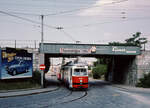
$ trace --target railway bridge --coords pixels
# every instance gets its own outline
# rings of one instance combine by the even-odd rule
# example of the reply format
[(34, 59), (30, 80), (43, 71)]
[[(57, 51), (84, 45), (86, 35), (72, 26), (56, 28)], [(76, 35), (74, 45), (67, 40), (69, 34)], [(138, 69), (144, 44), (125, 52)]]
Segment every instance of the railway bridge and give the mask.
[(121, 84), (132, 85), (134, 86), (137, 82), (137, 71), (136, 56), (141, 54), (140, 48), (135, 46), (112, 46), (105, 44), (83, 44), (65, 43), (40, 43), (40, 48), (39, 48), (41, 56), (40, 57), (40, 61), (43, 65), (43, 62), (46, 66), (46, 72), (49, 67), (45, 64), (48, 64), (49, 60), (49, 58), (54, 57), (75, 57), (79, 56), (84, 57), (106, 58), (110, 58), (111, 61), (110, 62), (108, 66), (108, 71), (105, 77), (107, 81), (119, 83)]

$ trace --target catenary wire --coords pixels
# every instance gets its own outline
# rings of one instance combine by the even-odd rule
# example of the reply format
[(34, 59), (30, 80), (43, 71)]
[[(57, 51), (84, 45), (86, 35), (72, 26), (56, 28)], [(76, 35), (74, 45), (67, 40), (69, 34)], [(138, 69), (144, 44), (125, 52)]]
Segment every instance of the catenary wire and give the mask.
[(98, 25), (107, 24), (121, 22), (133, 21), (140, 20), (150, 20), (150, 17), (143, 17), (137, 18), (139, 17), (129, 19), (125, 19), (128, 17), (120, 17), (124, 20), (116, 20), (112, 21), (100, 22), (87, 24), (76, 26), (66, 27), (66, 29), (76, 29), (74, 28), (78, 29), (86, 27), (94, 26)]
[[(0, 13), (8, 15), (14, 17), (27, 21), (32, 23), (41, 24), (40, 22), (33, 21), (33, 20), (22, 17), (15, 15), (2, 11), (0, 11)], [(62, 32), (64, 32), (62, 33), (66, 35), (65, 36), (69, 37), (72, 41), (76, 41), (70, 34), (63, 30), (62, 29), (64, 28), (60, 29), (58, 28), (60, 27), (55, 27), (45, 24), (43, 25), (49, 28), (57, 29)]]
[[(10, 16), (15, 17), (19, 19), (21, 19), (25, 21), (26, 21), (37, 24), (41, 24), (41, 23), (27, 18), (22, 17), (12, 14), (9, 13), (4, 11), (0, 11), (0, 13)], [(48, 25), (50, 28), (56, 29), (57, 27), (52, 26)], [(45, 25), (45, 24), (44, 23), (44, 25)], [(47, 25), (46, 24), (46, 26), (47, 26)]]
[[(43, 16), (51, 16), (63, 14), (75, 12), (85, 9), (88, 9), (94, 7), (98, 7), (102, 6), (115, 4), (128, 1), (129, 0), (121, 0), (117, 1), (114, 1), (110, 3), (104, 3), (106, 4), (92, 6), (79, 8), (77, 9), (70, 10), (57, 12), (56, 13), (46, 14)], [(17, 12), (9, 12), (7, 13), (17, 14), (28, 15), (39, 16), (40, 14), (29, 13)]]

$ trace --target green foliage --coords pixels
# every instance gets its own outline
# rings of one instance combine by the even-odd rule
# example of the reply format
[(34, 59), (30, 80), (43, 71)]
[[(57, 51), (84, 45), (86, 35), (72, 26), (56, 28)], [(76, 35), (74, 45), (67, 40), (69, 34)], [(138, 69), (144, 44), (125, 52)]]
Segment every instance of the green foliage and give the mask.
[(41, 73), (37, 70), (33, 72), (33, 77), (31, 82), (40, 84), (41, 82)]
[(0, 90), (10, 90), (21, 89), (34, 88), (39, 87), (39, 85), (35, 83), (33, 83), (29, 81), (25, 80), (26, 81), (13, 82), (14, 81), (10, 82), (3, 82), (5, 81), (1, 82), (0, 83)]
[(106, 75), (105, 74), (107, 71), (107, 65), (102, 64), (98, 64), (95, 68), (94, 67), (92, 71), (93, 77), (93, 78), (97, 79), (101, 78), (102, 75)]
[(110, 45), (113, 46), (111, 45), (116, 46), (136, 46), (141, 47), (141, 45), (147, 43), (147, 38), (140, 38), (141, 34), (141, 32), (136, 32), (136, 33), (132, 35), (132, 37), (125, 40), (126, 42), (127, 43), (115, 42), (110, 42), (109, 45)]
[(136, 33), (132, 35), (132, 37), (125, 40), (127, 44), (135, 45), (136, 46), (141, 47), (141, 45), (147, 43), (147, 38), (140, 38), (141, 34), (141, 32), (136, 32)]
[(145, 74), (143, 78), (140, 79), (138, 84), (136, 85), (139, 87), (150, 88), (150, 72), (149, 74)]
[(91, 70), (93, 68), (90, 66), (88, 66), (88, 70)]
[(109, 45), (112, 46), (137, 46), (131, 43), (127, 43), (115, 42), (109, 42)]
[(97, 66), (99, 64), (106, 64), (110, 63), (111, 59), (112, 58), (104, 57), (102, 58), (98, 58), (96, 62), (94, 62), (94, 66)]

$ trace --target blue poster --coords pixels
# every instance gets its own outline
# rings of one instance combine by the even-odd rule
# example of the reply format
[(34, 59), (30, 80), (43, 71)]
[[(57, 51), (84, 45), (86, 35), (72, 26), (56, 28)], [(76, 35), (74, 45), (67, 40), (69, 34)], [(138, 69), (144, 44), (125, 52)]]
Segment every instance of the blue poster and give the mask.
[(32, 63), (32, 53), (29, 53), (25, 50), (11, 48), (7, 48), (3, 50), (1, 50), (1, 60), (2, 58), (1, 63), (1, 79), (19, 78), (33, 77), (32, 76), (32, 72), (33, 68)]

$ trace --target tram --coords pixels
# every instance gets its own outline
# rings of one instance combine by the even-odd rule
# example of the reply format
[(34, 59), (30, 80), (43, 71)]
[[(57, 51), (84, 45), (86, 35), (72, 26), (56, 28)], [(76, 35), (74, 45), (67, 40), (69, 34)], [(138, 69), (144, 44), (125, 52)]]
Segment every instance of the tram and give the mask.
[(63, 82), (71, 89), (78, 88), (82, 88), (87, 89), (88, 87), (88, 67), (85, 63), (81, 62), (76, 62), (70, 61), (72, 62), (69, 62), (61, 66), (61, 68), (60, 72), (57, 76), (58, 80), (62, 81)]

